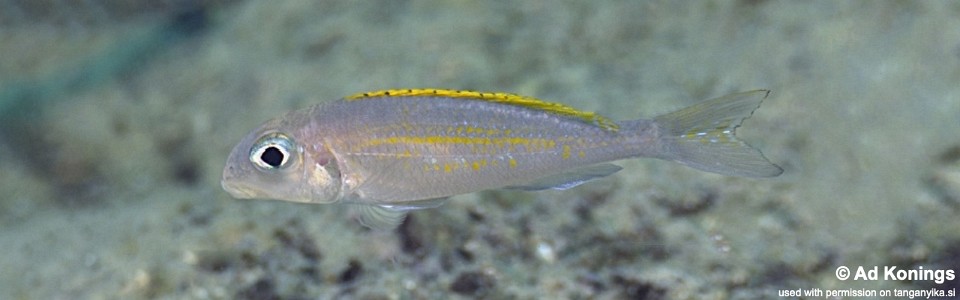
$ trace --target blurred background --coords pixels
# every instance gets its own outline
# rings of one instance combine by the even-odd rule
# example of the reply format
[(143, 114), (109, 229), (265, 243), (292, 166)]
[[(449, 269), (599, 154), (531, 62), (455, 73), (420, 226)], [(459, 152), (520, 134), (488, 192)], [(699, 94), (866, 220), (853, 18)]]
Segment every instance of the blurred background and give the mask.
[[(0, 257), (0, 299), (290, 299), (337, 298), (384, 299), (497, 298), (771, 299), (782, 289), (956, 289), (960, 281), (840, 281), (834, 274), (838, 267), (896, 266), (900, 269), (960, 269), (960, 2), (952, 1), (557, 1), (356, 1), (0, 0), (0, 236), (5, 254)], [(648, 159), (617, 162), (625, 169), (616, 175), (563, 192), (490, 191), (455, 197), (441, 208), (414, 212), (397, 231), (370, 231), (356, 223), (348, 206), (233, 199), (219, 188), (220, 173), (230, 148), (259, 123), (291, 110), (370, 89), (432, 87), (520, 93), (623, 119), (655, 116), (713, 97), (762, 87), (774, 91), (738, 134), (787, 171), (775, 179), (731, 178), (697, 171), (672, 163)]]

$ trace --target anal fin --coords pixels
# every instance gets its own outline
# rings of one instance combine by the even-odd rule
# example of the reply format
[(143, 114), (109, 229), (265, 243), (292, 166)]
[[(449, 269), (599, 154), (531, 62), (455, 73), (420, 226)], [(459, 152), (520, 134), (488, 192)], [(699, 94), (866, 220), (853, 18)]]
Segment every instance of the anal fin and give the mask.
[(509, 186), (508, 189), (517, 189), (529, 191), (543, 190), (547, 189), (564, 190), (572, 188), (590, 180), (607, 176), (612, 174), (622, 169), (622, 168), (616, 165), (607, 163), (603, 163), (575, 169), (567, 172), (540, 178), (526, 184), (515, 186)]

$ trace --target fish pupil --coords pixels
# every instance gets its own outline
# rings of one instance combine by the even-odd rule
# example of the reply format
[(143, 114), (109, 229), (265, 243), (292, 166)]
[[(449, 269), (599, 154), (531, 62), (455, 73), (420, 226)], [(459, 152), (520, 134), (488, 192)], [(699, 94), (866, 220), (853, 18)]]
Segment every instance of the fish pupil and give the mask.
[(272, 147), (265, 148), (260, 157), (261, 161), (274, 168), (279, 168), (284, 160), (284, 153), (276, 147)]

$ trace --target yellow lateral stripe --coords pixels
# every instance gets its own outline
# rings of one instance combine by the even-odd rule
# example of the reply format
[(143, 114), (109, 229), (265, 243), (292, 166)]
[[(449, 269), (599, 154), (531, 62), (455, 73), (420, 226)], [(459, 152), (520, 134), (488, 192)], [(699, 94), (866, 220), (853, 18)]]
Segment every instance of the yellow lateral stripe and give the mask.
[[(355, 148), (362, 149), (366, 147), (387, 144), (425, 144), (429, 145), (450, 144), (473, 145), (495, 145), (499, 146), (506, 145), (521, 145), (546, 149), (554, 148), (557, 142), (549, 139), (532, 138), (510, 137), (468, 137), (446, 136), (397, 136), (393, 137), (370, 139)], [(404, 153), (397, 155), (401, 157), (409, 157), (412, 155), (408, 149), (403, 152)]]
[(614, 121), (593, 112), (582, 111), (562, 104), (543, 101), (536, 98), (509, 93), (497, 92), (481, 92), (461, 90), (435, 89), (390, 89), (378, 91), (359, 93), (345, 97), (345, 100), (350, 101), (381, 97), (401, 97), (432, 96), (471, 100), (479, 100), (517, 106), (539, 110), (562, 116), (578, 118), (588, 123), (593, 124), (610, 131), (618, 131), (618, 126)]

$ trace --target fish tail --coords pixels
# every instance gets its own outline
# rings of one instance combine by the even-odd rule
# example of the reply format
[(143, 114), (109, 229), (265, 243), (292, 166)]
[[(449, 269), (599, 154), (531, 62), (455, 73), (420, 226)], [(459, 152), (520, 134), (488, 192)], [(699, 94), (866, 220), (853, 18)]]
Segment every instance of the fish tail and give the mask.
[(781, 174), (783, 169), (767, 160), (761, 152), (737, 138), (735, 132), (743, 120), (750, 117), (754, 111), (769, 94), (770, 90), (756, 90), (738, 93), (708, 100), (653, 119), (659, 130), (659, 157), (677, 162), (701, 170), (726, 175), (752, 177), (773, 177)]

